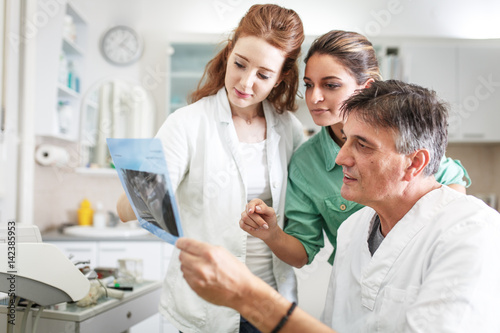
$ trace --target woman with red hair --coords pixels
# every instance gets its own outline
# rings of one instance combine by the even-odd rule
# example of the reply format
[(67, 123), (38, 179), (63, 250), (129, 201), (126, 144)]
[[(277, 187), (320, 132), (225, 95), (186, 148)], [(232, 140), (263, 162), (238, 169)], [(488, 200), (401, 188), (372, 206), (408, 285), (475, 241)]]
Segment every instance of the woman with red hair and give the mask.
[[(278, 223), (283, 227), (284, 206), (287, 180), (287, 167), (293, 152), (303, 142), (302, 125), (290, 112), (297, 108), (295, 100), (298, 88), (298, 60), (304, 36), (302, 23), (295, 11), (275, 5), (253, 5), (243, 18), (223, 48), (207, 65), (204, 75), (191, 99), (193, 103), (172, 113), (156, 135), (162, 141), (169, 173), (178, 202), (184, 236), (223, 246), (245, 263), (253, 272), (291, 301), (296, 301), (296, 281), (292, 267), (278, 259), (263, 241), (239, 229), (240, 213), (250, 199), (259, 198), (274, 208), (281, 218)], [(197, 296), (183, 279), (177, 253), (173, 254), (165, 280), (159, 311), (182, 332), (259, 332), (234, 310), (209, 304)], [(118, 202), (118, 212), (123, 221), (134, 220), (135, 216), (125, 195)]]

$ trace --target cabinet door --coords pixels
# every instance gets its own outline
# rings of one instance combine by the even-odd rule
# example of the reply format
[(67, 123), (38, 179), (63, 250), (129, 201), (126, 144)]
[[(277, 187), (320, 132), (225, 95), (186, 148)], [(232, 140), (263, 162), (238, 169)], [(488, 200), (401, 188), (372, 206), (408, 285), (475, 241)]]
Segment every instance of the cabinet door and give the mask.
[(100, 267), (118, 267), (118, 259), (133, 258), (137, 258), (142, 260), (143, 270), (143, 278), (149, 280), (160, 280), (162, 277), (162, 266), (161, 262), (162, 254), (161, 242), (151, 241), (127, 241), (119, 242), (111, 241), (107, 242), (103, 241), (99, 243), (98, 261)]
[(98, 265), (97, 260), (97, 243), (90, 241), (55, 241), (53, 242), (48, 242), (58, 247), (67, 257), (71, 257), (71, 261), (75, 262), (78, 261), (90, 261), (90, 267), (94, 268)]
[(450, 106), (449, 127), (449, 141), (459, 140), (461, 136), (461, 119), (458, 107), (458, 90), (457, 67), (458, 48), (453, 45), (442, 45), (430, 44), (428, 45), (407, 45), (402, 48), (405, 66), (405, 76), (409, 83), (413, 83), (435, 90), (439, 97), (448, 102)]
[(500, 132), (497, 125), (500, 124), (500, 67), (498, 64), (500, 57), (500, 46), (463, 46), (459, 48), (458, 71), (458, 88), (460, 99), (460, 113), (463, 124), (462, 129), (464, 141), (475, 142), (496, 142), (500, 141)]
[(174, 247), (174, 246), (168, 243), (164, 242), (162, 245), (163, 252), (162, 259), (162, 279), (165, 277), (168, 266), (173, 253)]

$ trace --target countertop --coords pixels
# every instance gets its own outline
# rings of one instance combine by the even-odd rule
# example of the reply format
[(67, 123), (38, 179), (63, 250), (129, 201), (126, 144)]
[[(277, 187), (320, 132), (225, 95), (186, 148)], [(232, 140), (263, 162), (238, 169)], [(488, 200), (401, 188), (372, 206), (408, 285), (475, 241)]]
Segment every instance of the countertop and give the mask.
[[(103, 297), (98, 300), (97, 304), (87, 307), (79, 307), (74, 303), (68, 303), (65, 310), (44, 309), (41, 314), (38, 326), (40, 332), (67, 332), (82, 333), (105, 332), (121, 332), (126, 331), (134, 325), (158, 313), (158, 305), (160, 298), (162, 282), (158, 281), (145, 281), (134, 285), (134, 290), (129, 292), (125, 292), (123, 299), (118, 299)], [(7, 325), (6, 315), (12, 313), (7, 306), (8, 299), (5, 299), (0, 306), (0, 323)], [(15, 326), (21, 322), (25, 311), (18, 307), (19, 310), (15, 312), (16, 316)], [(29, 323), (27, 327), (31, 327)]]
[(42, 233), (42, 241), (46, 242), (61, 241), (121, 241), (119, 242), (127, 241), (155, 241), (159, 242), (163, 240), (150, 233), (141, 236), (121, 237), (85, 237), (69, 235), (63, 233), (57, 230), (51, 231)]

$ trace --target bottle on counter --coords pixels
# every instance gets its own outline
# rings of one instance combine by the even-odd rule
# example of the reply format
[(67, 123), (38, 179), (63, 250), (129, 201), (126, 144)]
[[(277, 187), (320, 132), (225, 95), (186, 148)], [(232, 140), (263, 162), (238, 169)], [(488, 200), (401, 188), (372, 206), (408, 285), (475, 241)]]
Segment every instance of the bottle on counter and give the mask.
[(96, 208), (93, 215), (93, 226), (96, 228), (105, 228), (107, 225), (108, 214), (107, 213), (103, 208), (103, 206), (101, 202), (96, 203)]
[(77, 213), (78, 217), (78, 224), (82, 226), (91, 226), (93, 222), (93, 209), (92, 209), (90, 201), (86, 199), (84, 199), (81, 203)]

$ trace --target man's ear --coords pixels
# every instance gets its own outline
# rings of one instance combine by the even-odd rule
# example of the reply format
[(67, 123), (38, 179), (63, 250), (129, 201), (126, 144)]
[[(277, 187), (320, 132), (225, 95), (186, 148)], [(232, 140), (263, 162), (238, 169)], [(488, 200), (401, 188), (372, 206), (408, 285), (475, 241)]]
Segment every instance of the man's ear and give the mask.
[(424, 149), (420, 149), (412, 153), (407, 155), (408, 160), (409, 162), (407, 167), (405, 171), (405, 175), (404, 180), (409, 181), (421, 174), (430, 161), (430, 154), (428, 150)]

